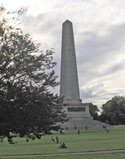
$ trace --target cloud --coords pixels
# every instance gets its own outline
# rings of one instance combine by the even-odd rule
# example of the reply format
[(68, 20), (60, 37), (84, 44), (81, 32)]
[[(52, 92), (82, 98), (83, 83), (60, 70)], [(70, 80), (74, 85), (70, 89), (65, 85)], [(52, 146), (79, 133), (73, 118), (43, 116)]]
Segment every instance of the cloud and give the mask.
[(91, 80), (91, 84), (82, 88), (81, 92), (81, 96), (85, 97), (83, 99), (84, 102), (92, 102), (98, 105), (99, 106), (103, 106), (101, 105), (105, 103), (109, 100), (114, 96), (117, 96), (119, 93), (119, 96), (123, 96), (124, 93), (125, 95), (125, 88), (117, 88), (119, 87), (113, 88), (111, 87), (112, 83), (112, 81), (103, 81), (104, 79), (101, 81), (102, 80), (93, 81), (93, 84)]
[(77, 45), (77, 56), (78, 64), (80, 69), (79, 71), (81, 75), (83, 71), (87, 76), (87, 72), (94, 76), (102, 76), (110, 74), (124, 68), (125, 64), (124, 63), (125, 59), (124, 52), (125, 46), (124, 48), (125, 34), (125, 24), (121, 24), (121, 25), (109, 27), (108, 32), (109, 33), (105, 36), (100, 36), (99, 37), (98, 32), (95, 31), (94, 33), (92, 32), (85, 34), (86, 37), (84, 38), (84, 34), (83, 33), (83, 38), (79, 39), (79, 41)]
[[(80, 69), (79, 71), (79, 75), (81, 90), (81, 96), (85, 101), (94, 102), (94, 103), (99, 105), (100, 106), (108, 100), (112, 98), (113, 96), (120, 95), (124, 96), (125, 94), (125, 84), (123, 84), (124, 79), (125, 59), (124, 51), (125, 49), (124, 45), (125, 37), (125, 23), (119, 25), (109, 26), (109, 28), (107, 28), (107, 32), (104, 36), (100, 36), (97, 31), (85, 34), (86, 37), (80, 40), (79, 41), (77, 45), (78, 51), (78, 59), (79, 65), (78, 65)], [(107, 81), (110, 81), (110, 86), (109, 84), (106, 88), (104, 83), (107, 83)], [(82, 42), (80, 44), (80, 41), (84, 41)]]

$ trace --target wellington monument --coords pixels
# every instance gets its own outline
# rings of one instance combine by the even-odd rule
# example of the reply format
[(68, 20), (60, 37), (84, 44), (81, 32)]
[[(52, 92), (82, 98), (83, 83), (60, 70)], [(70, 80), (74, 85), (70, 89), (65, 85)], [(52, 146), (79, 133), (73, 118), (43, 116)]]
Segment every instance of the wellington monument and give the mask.
[(90, 115), (89, 110), (89, 104), (83, 103), (82, 104), (82, 100), (80, 98), (79, 86), (77, 68), (76, 55), (75, 50), (75, 46), (73, 30), (72, 22), (71, 22), (68, 20), (67, 20), (63, 23), (62, 30), (62, 38), (61, 57), (61, 66), (60, 85), (60, 96), (62, 96), (64, 97), (63, 104), (63, 108), (67, 115), (68, 121), (61, 125), (63, 127), (65, 127), (71, 129), (75, 128), (84, 129), (85, 127), (89, 128), (98, 127), (99, 125), (94, 121)]

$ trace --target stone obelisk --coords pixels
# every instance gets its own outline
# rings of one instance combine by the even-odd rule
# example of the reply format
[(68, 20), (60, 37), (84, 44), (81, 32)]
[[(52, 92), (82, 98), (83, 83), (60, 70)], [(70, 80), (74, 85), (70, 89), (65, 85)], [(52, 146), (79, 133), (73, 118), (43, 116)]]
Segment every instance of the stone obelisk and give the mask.
[(101, 128), (102, 130), (102, 126), (103, 124), (101, 122), (93, 120), (89, 112), (89, 103), (82, 103), (82, 101), (80, 98), (79, 86), (78, 82), (77, 65), (76, 59), (75, 46), (73, 30), (72, 22), (71, 22), (68, 20), (67, 20), (63, 23), (62, 34), (62, 39), (61, 58), (61, 68), (60, 87), (60, 95), (64, 97), (63, 104), (63, 108), (66, 113), (67, 113), (68, 121), (60, 124), (61, 127), (71, 129), (77, 128), (78, 129), (90, 129)]
[(69, 121), (62, 125), (70, 128), (76, 127), (76, 126), (80, 128), (84, 125), (83, 122), (85, 118), (90, 118), (89, 110), (89, 106), (85, 104), (83, 104), (81, 99), (80, 98), (79, 86), (78, 79), (77, 66), (75, 48), (74, 35), (73, 30), (73, 26), (71, 21), (67, 20), (63, 23), (62, 32), (62, 39), (61, 58), (61, 68), (60, 87), (60, 95), (64, 97), (63, 105), (64, 109), (67, 114), (68, 120)]
[(74, 38), (72, 22), (71, 22), (67, 20), (63, 23), (62, 34), (62, 39), (61, 62), (61, 77), (60, 94), (62, 96), (64, 96), (65, 100), (65, 102), (71, 102), (72, 99), (73, 101), (74, 102), (79, 102), (80, 98), (79, 87), (78, 80), (77, 67), (76, 58), (75, 47)]

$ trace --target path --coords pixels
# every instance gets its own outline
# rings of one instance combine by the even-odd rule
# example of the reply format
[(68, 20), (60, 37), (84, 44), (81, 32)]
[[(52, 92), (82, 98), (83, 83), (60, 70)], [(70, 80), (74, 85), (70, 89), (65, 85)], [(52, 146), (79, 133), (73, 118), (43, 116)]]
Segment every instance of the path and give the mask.
[(41, 157), (39, 156), (43, 157), (56, 156), (61, 156), (74, 155), (72, 156), (77, 155), (75, 156), (80, 155), (85, 155), (100, 154), (107, 154), (116, 153), (120, 153), (125, 152), (125, 149), (120, 149), (122, 150), (110, 150), (98, 151), (94, 151), (80, 152), (73, 152), (61, 153), (57, 153), (43, 154), (34, 154), (30, 155), (32, 154), (27, 155), (29, 154), (23, 155), (16, 155), (2, 156), (0, 154), (0, 158), (16, 158), (19, 157), (17, 158), (26, 157)]

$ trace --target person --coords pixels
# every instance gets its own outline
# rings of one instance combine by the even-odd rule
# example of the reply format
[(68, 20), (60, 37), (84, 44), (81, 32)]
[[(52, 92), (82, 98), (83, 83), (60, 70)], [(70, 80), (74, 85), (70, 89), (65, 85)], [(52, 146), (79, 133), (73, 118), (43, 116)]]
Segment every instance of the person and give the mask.
[(57, 135), (56, 137), (56, 143), (58, 144), (59, 143), (59, 139)]
[(88, 128), (86, 124), (85, 129), (86, 131)]
[(60, 134), (64, 134), (65, 132), (64, 133), (64, 128), (61, 128), (60, 130)]
[(62, 134), (62, 129), (60, 129), (60, 134)]
[(67, 148), (67, 147), (64, 142), (62, 143), (60, 143), (59, 148)]
[(62, 148), (67, 148), (67, 147), (63, 141), (62, 146)]
[(63, 127), (62, 130), (62, 134), (66, 133), (65, 132)]
[(80, 134), (80, 130), (78, 130), (78, 134)]
[(55, 142), (55, 140), (53, 136), (51, 138), (52, 142)]

